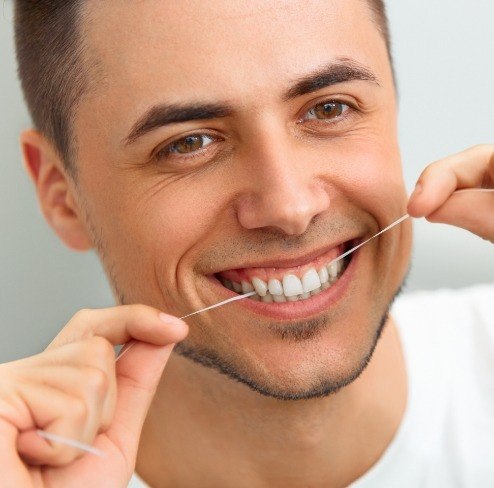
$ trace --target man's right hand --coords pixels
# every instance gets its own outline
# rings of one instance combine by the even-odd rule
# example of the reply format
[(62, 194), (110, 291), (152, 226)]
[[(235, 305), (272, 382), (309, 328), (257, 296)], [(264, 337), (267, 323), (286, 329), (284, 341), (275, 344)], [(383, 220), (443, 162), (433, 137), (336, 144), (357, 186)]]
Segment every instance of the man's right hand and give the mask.
[[(2, 442), (0, 453), (0, 472), (1, 486), (5, 488), (56, 487), (125, 487), (134, 470), (141, 429), (161, 375), (175, 343), (184, 339), (188, 331), (187, 325), (178, 319), (162, 314), (156, 309), (141, 305), (129, 305), (100, 310), (82, 310), (75, 315), (43, 353), (24, 359), (0, 365), (0, 438)], [(92, 445), (105, 453), (103, 458), (58, 443), (45, 440), (36, 433), (37, 429)], [(137, 341), (116, 364), (113, 345)]]

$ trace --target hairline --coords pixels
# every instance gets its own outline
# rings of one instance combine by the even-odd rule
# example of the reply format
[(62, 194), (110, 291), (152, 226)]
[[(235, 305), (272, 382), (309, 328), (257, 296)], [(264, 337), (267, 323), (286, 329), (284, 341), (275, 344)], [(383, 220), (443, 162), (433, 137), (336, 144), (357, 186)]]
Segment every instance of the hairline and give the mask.
[[(66, 56), (66, 65), (59, 67), (60, 71), (67, 72), (69, 90), (67, 95), (60, 97), (59, 119), (51, 112), (45, 107), (41, 114), (35, 112), (26, 97), (27, 104), (35, 126), (52, 143), (69, 175), (76, 180), (77, 174), (78, 141), (74, 126), (78, 110), (85, 96), (94, 91), (99, 84), (95, 79), (99, 62), (94, 59), (90, 59), (88, 46), (85, 40), (84, 31), (84, 25), (88, 17), (85, 13), (85, 7), (90, 3), (86, 0), (75, 0), (74, 4), (67, 8), (73, 8), (75, 12), (73, 19), (73, 30), (70, 40), (76, 48)], [(382, 13), (379, 7), (380, 0), (362, 0), (367, 4), (371, 16), (385, 43), (394, 81), (395, 76), (388, 23), (384, 4)], [(24, 81), (21, 76), (21, 81), (24, 86)]]

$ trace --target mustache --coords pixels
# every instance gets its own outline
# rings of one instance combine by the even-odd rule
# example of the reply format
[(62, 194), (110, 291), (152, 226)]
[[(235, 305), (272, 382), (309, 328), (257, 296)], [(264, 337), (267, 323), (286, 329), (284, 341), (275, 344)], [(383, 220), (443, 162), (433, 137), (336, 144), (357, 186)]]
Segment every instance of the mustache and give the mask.
[(238, 262), (239, 258), (243, 259), (262, 256), (274, 255), (278, 256), (283, 253), (294, 255), (312, 251), (327, 244), (341, 242), (366, 233), (376, 227), (376, 223), (369, 215), (362, 212), (355, 211), (352, 215), (332, 215), (328, 217), (316, 216), (302, 235), (289, 235), (275, 227), (244, 230), (239, 233), (223, 236), (222, 240), (216, 243), (204, 252), (197, 262), (197, 268), (204, 272), (213, 271), (218, 268), (218, 263), (225, 264)]

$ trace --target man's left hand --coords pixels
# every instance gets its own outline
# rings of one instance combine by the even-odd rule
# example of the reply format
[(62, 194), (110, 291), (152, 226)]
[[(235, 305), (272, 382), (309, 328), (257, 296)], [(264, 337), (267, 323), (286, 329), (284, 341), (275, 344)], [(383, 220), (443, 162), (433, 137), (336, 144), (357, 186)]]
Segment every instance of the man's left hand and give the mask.
[(428, 166), (423, 172), (418, 180), (416, 189), (411, 196), (408, 205), (408, 212), (413, 217), (425, 217), (428, 221), (449, 224), (464, 228), (494, 243), (494, 192), (466, 192), (454, 193), (458, 190), (475, 189), (494, 189), (494, 145), (479, 145), (457, 154), (438, 161)]

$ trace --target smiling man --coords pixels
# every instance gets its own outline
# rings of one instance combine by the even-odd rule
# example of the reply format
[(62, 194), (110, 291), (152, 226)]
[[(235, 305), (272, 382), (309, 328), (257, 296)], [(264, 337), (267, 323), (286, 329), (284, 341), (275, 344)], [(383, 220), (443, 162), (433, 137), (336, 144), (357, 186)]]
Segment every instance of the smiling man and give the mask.
[[(408, 220), (338, 262), (333, 260), (407, 213), (454, 224), (494, 241), (494, 225), (485, 218), (494, 208), (491, 192), (453, 194), (459, 188), (486, 188), (494, 186), (494, 148), (483, 145), (436, 163), (425, 172), (410, 203), (405, 192), (397, 140), (396, 97), (384, 5), (378, 0), (249, 1), (215, 0), (165, 1), (20, 1), (16, 2), (16, 38), (21, 82), (37, 129), (22, 134), (23, 155), (48, 223), (69, 247), (81, 251), (96, 249), (105, 268), (119, 307), (79, 312), (43, 354), (2, 366), (6, 393), (0, 399), (0, 429), (11, 447), (0, 460), (7, 466), (9, 486), (125, 486), (134, 469), (152, 487), (313, 487), (453, 486), (486, 486), (494, 474), (487, 451), (494, 448), (494, 435), (485, 438), (481, 424), (493, 427), (492, 393), (461, 404), (448, 409), (450, 388), (467, 388), (473, 378), (489, 378), (483, 359), (465, 368), (456, 380), (443, 365), (465, 338), (492, 333), (485, 304), (493, 289), (401, 300), (392, 317), (389, 311), (406, 275), (411, 252), (411, 225)], [(39, 437), (37, 429), (93, 445), (106, 453), (103, 459)], [(253, 292), (253, 296), (187, 319), (188, 327), (176, 318), (237, 295)], [(445, 326), (461, 312), (466, 329), (457, 324), (456, 343), (438, 344)], [(134, 339), (134, 346), (115, 364), (111, 346)], [(456, 309), (445, 307), (453, 295)], [(481, 358), (492, 357), (492, 346)]]

